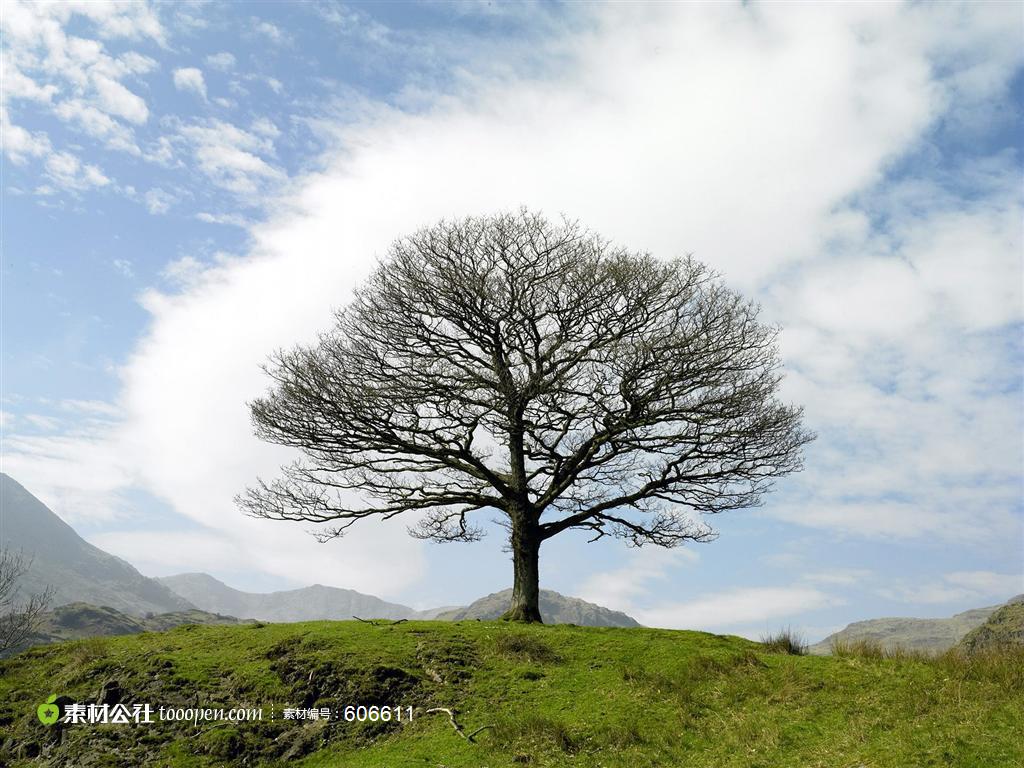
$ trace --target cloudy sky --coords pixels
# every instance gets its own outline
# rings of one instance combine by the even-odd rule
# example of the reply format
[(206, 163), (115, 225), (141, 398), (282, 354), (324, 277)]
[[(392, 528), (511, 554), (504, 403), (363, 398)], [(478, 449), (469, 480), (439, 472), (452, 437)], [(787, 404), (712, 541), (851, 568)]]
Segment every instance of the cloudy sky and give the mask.
[(762, 305), (764, 320), (781, 325), (785, 399), (802, 404), (819, 439), (807, 449), (805, 472), (781, 482), (762, 508), (717, 516), (718, 541), (671, 551), (584, 543), (584, 537), (561, 536), (542, 550), (543, 585), (627, 611), (646, 624), (748, 634), (792, 625), (814, 640), (852, 620), (887, 615), (942, 616), (1024, 592), (1021, 201), (1022, 11), (1019, 3), (694, 4), (400, 3), (3, 3), (2, 99), (3, 193), (2, 467), (96, 544), (152, 575), (205, 570), (240, 588), (265, 590), (320, 583), (352, 588), (422, 607), (463, 602), (510, 585), (512, 568), (498, 532), (473, 545), (433, 545), (405, 537), (403, 524), (365, 524), (341, 540), (319, 545), (299, 525), (243, 518), (231, 499), (258, 475), (270, 476), (287, 455), (252, 438), (245, 403), (267, 387), (259, 366), (271, 350), (314, 338), (395, 237), (440, 218), (527, 207), (576, 219), (620, 244), (666, 257), (692, 253)]

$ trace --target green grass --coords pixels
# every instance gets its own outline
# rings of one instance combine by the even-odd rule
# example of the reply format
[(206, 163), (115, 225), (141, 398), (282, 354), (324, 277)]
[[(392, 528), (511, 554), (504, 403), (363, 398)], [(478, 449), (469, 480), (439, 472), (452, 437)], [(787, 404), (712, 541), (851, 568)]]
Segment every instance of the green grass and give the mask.
[[(354, 622), (180, 627), (172, 631), (43, 646), (0, 664), (0, 734), (11, 735), (0, 761), (16, 766), (158, 766), (295, 765), (316, 768), (579, 766), (597, 768), (675, 766), (719, 768), (945, 766), (988, 768), (1024, 765), (1024, 655), (1019, 649), (972, 656), (874, 653), (872, 648), (849, 648), (832, 658), (793, 654), (800, 640), (764, 645), (734, 637), (666, 630), (532, 626), (474, 622), (413, 622), (374, 626)], [(199, 700), (200, 706), (275, 708), (277, 719), (253, 724), (71, 726), (54, 745), (56, 730), (39, 724), (34, 710), (51, 692), (89, 701), (107, 680), (118, 680), (130, 701), (179, 706)], [(348, 703), (414, 706), (414, 721), (401, 724), (302, 723), (280, 719), (283, 706), (342, 706)], [(452, 709), (471, 742), (455, 732), (446, 713), (425, 711), (436, 706)], [(39, 749), (43, 759), (18, 759)]]
[(809, 647), (801, 635), (790, 628), (786, 628), (775, 633), (762, 636), (760, 641), (765, 650), (775, 653), (786, 653), (792, 655), (806, 655)]

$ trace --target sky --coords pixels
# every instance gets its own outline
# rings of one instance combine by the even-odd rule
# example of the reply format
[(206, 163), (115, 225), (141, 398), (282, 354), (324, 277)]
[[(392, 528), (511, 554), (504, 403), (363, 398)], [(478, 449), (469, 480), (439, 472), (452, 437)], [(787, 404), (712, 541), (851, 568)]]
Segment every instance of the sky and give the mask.
[(1021, 119), (1024, 108), (1024, 11), (1019, 3), (774, 3), (584, 4), (473, 2), (381, 3), (13, 2), (1, 6), (2, 316), (0, 384), (3, 468), (95, 544), (152, 575), (204, 570), (240, 589), (266, 591), (318, 583), (349, 588), (423, 608), (464, 603), (511, 585), (511, 564), (499, 528), (476, 544), (434, 544), (408, 538), (403, 521), (364, 522), (340, 540), (318, 544), (300, 524), (244, 518), (231, 499), (259, 476), (270, 478), (291, 454), (253, 438), (246, 404), (269, 387), (260, 366), (274, 350), (314, 339), (396, 238), (441, 219), (527, 208), (568, 217), (626, 247), (665, 258), (692, 254), (761, 306), (761, 318), (781, 328), (782, 399), (805, 407), (805, 423), (819, 438), (805, 449), (805, 471), (782, 480), (759, 508), (715, 515), (716, 541), (667, 551), (562, 534), (541, 549), (542, 586), (628, 612), (643, 624), (757, 636), (790, 626), (814, 641), (854, 620), (884, 616), (946, 616), (1024, 593), (1024, 394)]

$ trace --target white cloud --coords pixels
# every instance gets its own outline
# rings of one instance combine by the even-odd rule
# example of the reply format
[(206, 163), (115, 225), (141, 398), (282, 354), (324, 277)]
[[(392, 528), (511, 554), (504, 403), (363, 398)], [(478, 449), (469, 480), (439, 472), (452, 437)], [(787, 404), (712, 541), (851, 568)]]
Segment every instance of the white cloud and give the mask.
[(100, 37), (107, 39), (123, 38), (131, 40), (152, 39), (162, 45), (166, 43), (164, 31), (152, 6), (146, 2), (72, 2), (45, 4), (9, 0), (5, 5), (4, 29), (12, 41), (32, 40), (39, 36), (54, 38), (54, 32), (76, 15), (84, 17), (94, 24)]
[(65, 399), (58, 402), (58, 406), (62, 411), (94, 417), (114, 418), (120, 415), (120, 411), (114, 406), (109, 403), (98, 400)]
[(225, 121), (213, 119), (203, 122), (179, 126), (178, 134), (191, 146), (197, 166), (215, 185), (240, 195), (254, 195), (274, 187), (285, 180), (285, 174), (261, 156), (273, 157), (274, 153), (273, 143), (267, 138), (245, 131)]
[(591, 574), (573, 594), (591, 602), (627, 612), (634, 610), (637, 600), (645, 597), (670, 578), (671, 572), (684, 564), (697, 562), (699, 555), (692, 549), (677, 548), (671, 549), (648, 547), (632, 552), (626, 565), (612, 570)]
[(1006, 594), (1010, 596), (1024, 592), (1024, 574), (1004, 574), (982, 570), (960, 571), (947, 574), (944, 579), (951, 584), (971, 590), (978, 594), (985, 595), (995, 595)]
[(52, 148), (48, 136), (41, 132), (32, 133), (19, 126), (12, 124), (9, 120), (7, 110), (0, 104), (0, 135), (4, 153), (12, 163), (19, 165), (24, 164), (31, 157), (43, 157), (50, 153)]
[(79, 13), (88, 17), (96, 24), (101, 37), (108, 38), (126, 38), (136, 40), (149, 37), (162, 45), (166, 45), (165, 34), (154, 7), (146, 2), (133, 2), (129, 3), (119, 2), (80, 2), (63, 4), (70, 7), (60, 13), (65, 19), (73, 13)]
[(290, 41), (290, 37), (277, 26), (269, 22), (253, 18), (252, 20), (251, 29), (260, 35), (265, 37), (274, 44), (283, 44)]
[(195, 284), (208, 266), (201, 261), (191, 256), (184, 256), (168, 263), (161, 272), (161, 277), (177, 287), (185, 287)]
[(838, 568), (824, 571), (812, 572), (803, 575), (803, 580), (813, 584), (824, 585), (855, 586), (861, 586), (873, 576), (873, 571), (864, 569)]
[(255, 120), (251, 126), (251, 130), (255, 133), (270, 139), (275, 139), (280, 135), (280, 131), (272, 121), (265, 117), (262, 117)]
[(64, 519), (70, 523), (108, 521), (124, 515), (125, 510), (118, 493), (134, 482), (125, 465), (126, 458), (112, 439), (108, 425), (93, 425), (84, 430), (76, 429), (61, 435), (44, 435), (40, 436), (9, 433), (4, 437), (4, 471), (16, 479)]
[(22, 99), (47, 104), (52, 102), (55, 95), (59, 93), (59, 89), (53, 84), (40, 85), (25, 75), (16, 68), (12, 59), (6, 51), (0, 54), (0, 58), (5, 70), (4, 99)]
[(56, 418), (39, 414), (24, 414), (22, 417), (23, 420), (37, 429), (45, 431), (55, 431), (62, 423)]
[(1013, 596), (1024, 592), (1024, 573), (1009, 574), (980, 570), (947, 573), (939, 580), (928, 583), (900, 583), (877, 590), (877, 594), (887, 599), (903, 603), (932, 604), (941, 604), (958, 602), (975, 604), (983, 600), (1005, 600)]
[(195, 215), (197, 219), (206, 223), (219, 224), (241, 227), (246, 227), (250, 226), (252, 222), (243, 216), (236, 214), (213, 214), (206, 212), (201, 212)]
[(737, 588), (689, 600), (665, 600), (664, 595), (671, 594), (672, 585), (692, 581), (676, 573), (680, 567), (694, 564), (699, 558), (693, 549), (665, 549), (646, 547), (631, 553), (625, 566), (590, 575), (575, 593), (586, 600), (625, 612), (646, 626), (666, 628), (732, 632), (753, 637), (782, 625), (784, 619), (831, 605), (842, 604), (842, 600), (830, 596), (816, 587), (827, 584), (849, 585), (863, 578), (866, 572), (855, 570), (812, 574), (803, 579), (807, 583), (794, 586)]
[(152, 148), (147, 152), (145, 156), (148, 161), (156, 163), (165, 167), (170, 167), (174, 165), (175, 155), (170, 136), (161, 136), (157, 140)]
[(143, 99), (130, 91), (119, 82), (111, 78), (96, 74), (93, 79), (100, 105), (107, 113), (127, 120), (136, 124), (146, 123), (148, 117), (148, 109)]
[(180, 91), (190, 91), (198, 95), (205, 101), (207, 97), (207, 93), (206, 86), (202, 71), (197, 68), (192, 67), (175, 69), (173, 73), (173, 79), (175, 87)]
[(59, 103), (54, 109), (54, 113), (62, 120), (73, 123), (90, 136), (102, 140), (110, 148), (122, 150), (134, 155), (142, 154), (135, 142), (133, 131), (128, 127), (112, 118), (108, 114), (80, 99), (68, 99)]
[(159, 188), (152, 188), (145, 193), (144, 198), (147, 209), (151, 214), (165, 214), (177, 200), (175, 196)]
[(232, 571), (270, 573), (298, 587), (318, 583), (354, 589), (375, 595), (395, 597), (401, 588), (421, 576), (424, 563), (418, 549), (399, 527), (390, 524), (387, 532), (365, 531), (353, 534), (352, 538), (320, 545), (302, 530), (268, 529), (264, 521), (232, 515), (195, 530), (123, 530), (91, 536), (90, 541), (105, 550), (128, 560), (145, 573), (161, 575), (191, 571), (219, 572)]
[(221, 52), (219, 53), (210, 55), (206, 57), (205, 61), (207, 65), (214, 69), (224, 72), (232, 70), (236, 64), (236, 59), (230, 52)]
[(114, 268), (125, 277), (130, 278), (134, 277), (134, 272), (132, 262), (127, 259), (114, 259), (111, 263)]
[(108, 185), (110, 181), (96, 165), (84, 164), (75, 156), (67, 152), (52, 152), (46, 159), (45, 164), (46, 176), (58, 186), (67, 190), (84, 190)]
[(29, 157), (42, 157), (48, 173), (60, 188), (77, 190), (106, 185), (105, 177), (95, 165), (79, 165), (81, 176), (71, 166), (69, 149), (53, 148), (46, 134), (32, 133), (11, 122), (6, 103), (27, 100), (51, 111), (60, 119), (114, 149), (139, 155), (132, 127), (146, 122), (150, 113), (144, 100), (123, 81), (153, 70), (157, 62), (133, 50), (114, 56), (100, 40), (69, 34), (74, 19), (103, 40), (114, 39), (136, 41), (147, 39), (166, 44), (156, 13), (147, 2), (127, 3), (35, 3), (11, 0), (5, 4), (0, 23), (5, 42), (3, 61), (5, 83), (1, 93), (5, 153), (13, 162), (22, 163)]
[(787, 618), (841, 602), (816, 589), (805, 587), (758, 587), (732, 590), (708, 595), (691, 601), (662, 603), (650, 608), (634, 608), (631, 615), (646, 626), (666, 628), (717, 631), (753, 624), (764, 624), (766, 629), (775, 629)]
[(197, 531), (166, 530), (148, 531), (121, 531), (97, 534), (89, 537), (90, 543), (110, 553), (127, 560), (146, 574), (159, 576), (180, 573), (182, 565), (181, 552), (189, 552), (188, 567), (197, 571), (211, 572), (246, 568), (252, 555), (237, 544), (228, 533), (211, 529), (201, 529)]

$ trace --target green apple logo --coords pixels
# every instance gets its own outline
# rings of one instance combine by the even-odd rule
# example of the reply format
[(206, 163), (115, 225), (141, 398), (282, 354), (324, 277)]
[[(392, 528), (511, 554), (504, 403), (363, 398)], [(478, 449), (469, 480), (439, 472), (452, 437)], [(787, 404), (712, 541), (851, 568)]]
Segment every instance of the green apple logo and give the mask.
[(38, 706), (37, 713), (40, 722), (46, 725), (53, 725), (59, 718), (59, 709), (58, 705), (54, 703), (57, 697), (56, 694), (52, 694), (45, 703)]

